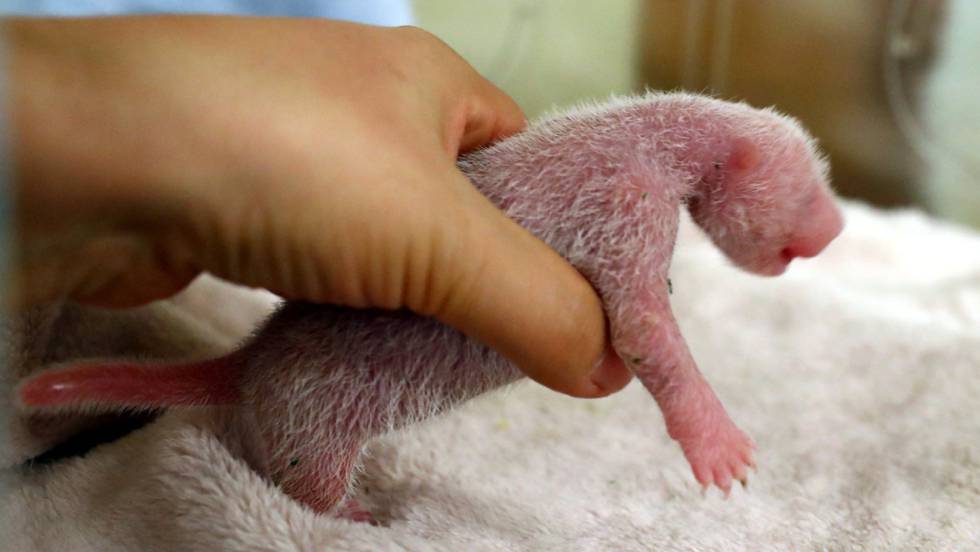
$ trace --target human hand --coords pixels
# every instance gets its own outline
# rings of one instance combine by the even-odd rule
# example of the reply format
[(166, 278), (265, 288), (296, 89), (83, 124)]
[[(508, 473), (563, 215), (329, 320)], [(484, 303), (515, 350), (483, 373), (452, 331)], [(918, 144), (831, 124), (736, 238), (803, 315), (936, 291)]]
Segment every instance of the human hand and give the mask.
[(538, 382), (574, 396), (597, 397), (621, 389), (631, 376), (608, 348), (602, 306), (588, 283), (553, 251), (503, 215), (455, 168), (455, 155), (518, 131), (525, 122), (519, 108), (440, 41), (419, 29), (390, 29), (319, 20), (206, 17), (126, 17), (77, 20), (7, 20), (5, 27), (11, 51), (11, 120), (18, 222), (17, 297), (22, 305), (66, 298), (103, 306), (133, 306), (174, 294), (204, 270), (243, 285), (264, 287), (287, 298), (360, 307), (405, 308), (441, 319), (502, 352)]

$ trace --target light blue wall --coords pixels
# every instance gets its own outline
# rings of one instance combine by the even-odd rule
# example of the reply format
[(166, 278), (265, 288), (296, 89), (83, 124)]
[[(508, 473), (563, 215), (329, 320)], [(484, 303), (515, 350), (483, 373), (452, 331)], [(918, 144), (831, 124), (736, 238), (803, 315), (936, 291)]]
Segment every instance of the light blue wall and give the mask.
[(354, 21), (380, 25), (403, 25), (413, 23), (409, 0), (0, 0), (0, 13), (24, 15), (48, 15), (69, 16), (102, 15), (130, 13), (202, 13), (321, 17)]

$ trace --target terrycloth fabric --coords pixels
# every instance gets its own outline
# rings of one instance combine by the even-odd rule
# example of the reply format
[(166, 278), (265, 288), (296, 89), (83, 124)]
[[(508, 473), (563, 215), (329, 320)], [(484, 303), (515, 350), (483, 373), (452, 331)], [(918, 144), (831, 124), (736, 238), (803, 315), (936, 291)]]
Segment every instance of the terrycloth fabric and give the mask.
[[(737, 488), (726, 502), (714, 491), (702, 497), (677, 446), (666, 437), (656, 405), (637, 384), (606, 400), (586, 401), (564, 398), (528, 382), (476, 400), (436, 421), (374, 441), (360, 480), (359, 500), (385, 524), (379, 528), (311, 514), (254, 475), (210, 434), (217, 423), (192, 410), (171, 411), (148, 426), (85, 455), (40, 467), (19, 467), (8, 472), (15, 491), (0, 506), (0, 520), (10, 525), (0, 540), (0, 550), (203, 550), (878, 550), (964, 550), (980, 548), (980, 244), (980, 236), (909, 213), (885, 214), (850, 204), (846, 231), (821, 258), (799, 264), (779, 279), (765, 280), (726, 267), (719, 253), (689, 225), (683, 227), (672, 273), (674, 309), (697, 360), (734, 417), (757, 440), (759, 468), (746, 491)], [(206, 294), (192, 288), (182, 300), (146, 308), (185, 311), (173, 324), (197, 324), (197, 330), (173, 329), (173, 335), (235, 335), (269, 303), (234, 288), (220, 294), (213, 280)], [(201, 352), (229, 347), (227, 337), (201, 347)], [(192, 318), (215, 304), (222, 310), (209, 318)], [(247, 307), (236, 317), (232, 305)]]

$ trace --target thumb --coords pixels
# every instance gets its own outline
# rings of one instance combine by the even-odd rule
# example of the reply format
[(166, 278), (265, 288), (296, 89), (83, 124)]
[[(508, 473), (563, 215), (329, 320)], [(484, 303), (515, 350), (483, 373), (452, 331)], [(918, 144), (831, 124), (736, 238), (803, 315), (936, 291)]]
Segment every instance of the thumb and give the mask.
[(608, 345), (605, 318), (599, 298), (585, 278), (549, 247), (508, 218), (466, 181), (467, 187), (473, 192), (453, 215), (442, 219), (452, 226), (442, 231), (457, 233), (457, 254), (451, 256), (447, 272), (456, 276), (442, 280), (452, 282), (440, 294), (443, 298), (434, 316), (474, 337), (508, 357), (532, 379), (559, 392), (578, 397), (601, 397), (619, 390), (629, 382), (632, 376)]

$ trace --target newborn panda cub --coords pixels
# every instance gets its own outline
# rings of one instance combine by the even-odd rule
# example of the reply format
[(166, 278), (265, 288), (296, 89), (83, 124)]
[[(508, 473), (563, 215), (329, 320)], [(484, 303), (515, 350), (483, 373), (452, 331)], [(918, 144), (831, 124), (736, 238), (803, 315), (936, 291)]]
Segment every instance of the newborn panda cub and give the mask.
[[(604, 302), (614, 349), (653, 396), (662, 411), (669, 435), (679, 443), (699, 483), (729, 491), (733, 479), (745, 482), (747, 467), (753, 465), (751, 440), (735, 425), (697, 367), (674, 319), (668, 297), (668, 271), (682, 205), (735, 265), (761, 275), (780, 275), (794, 257), (814, 257), (843, 229), (828, 182), (828, 169), (811, 138), (794, 120), (774, 112), (695, 95), (651, 93), (569, 111), (536, 123), (525, 132), (461, 158), (458, 165), (484, 194), (511, 217), (558, 251), (590, 281)], [(520, 379), (523, 373), (493, 350), (434, 320), (406, 312), (369, 310), (286, 302), (242, 348), (220, 359), (182, 365), (87, 363), (52, 368), (22, 383), (17, 393), (24, 409), (111, 409), (170, 406), (233, 405), (224, 438), (251, 442), (245, 459), (289, 495), (319, 512), (351, 512), (345, 501), (363, 445), (372, 437), (432, 416), (466, 400)]]

